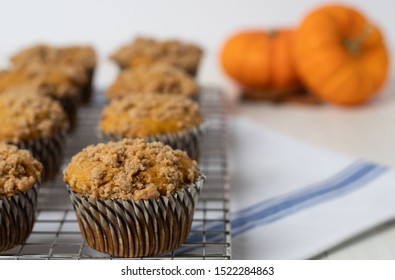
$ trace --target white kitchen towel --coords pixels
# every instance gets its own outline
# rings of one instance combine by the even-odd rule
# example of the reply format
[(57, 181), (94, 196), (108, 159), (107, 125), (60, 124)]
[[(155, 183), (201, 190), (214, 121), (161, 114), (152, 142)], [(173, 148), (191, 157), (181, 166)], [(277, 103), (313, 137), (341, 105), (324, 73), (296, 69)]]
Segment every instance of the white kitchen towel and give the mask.
[(395, 172), (387, 167), (364, 160), (352, 158), (306, 144), (262, 127), (249, 119), (238, 117), (231, 120), (231, 154), (230, 159), (232, 183), (231, 204), (231, 214), (232, 254), (234, 259), (307, 259), (315, 256), (352, 237), (389, 220), (395, 218)]

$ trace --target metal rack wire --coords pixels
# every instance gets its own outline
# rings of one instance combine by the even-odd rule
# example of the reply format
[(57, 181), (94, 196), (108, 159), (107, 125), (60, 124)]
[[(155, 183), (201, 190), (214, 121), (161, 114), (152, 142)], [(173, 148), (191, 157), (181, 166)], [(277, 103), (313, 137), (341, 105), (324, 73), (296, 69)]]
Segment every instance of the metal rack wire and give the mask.
[[(200, 166), (207, 177), (205, 185), (196, 208), (189, 240), (181, 246), (170, 253), (150, 258), (154, 259), (231, 259), (231, 245), (229, 211), (229, 190), (226, 153), (227, 149), (226, 106), (222, 92), (218, 88), (201, 88), (200, 100), (202, 111), (208, 123), (208, 127), (204, 140), (202, 141)], [(32, 233), (26, 242), (6, 252), (0, 252), (0, 259), (112, 259), (112, 256), (96, 251), (87, 246), (82, 238), (74, 211), (70, 202), (61, 174), (54, 180), (41, 187), (39, 198), (38, 211), (35, 224)], [(98, 142), (95, 131), (103, 103), (102, 95), (99, 91), (95, 96), (96, 98), (89, 106), (81, 107), (79, 114), (79, 125), (76, 131), (68, 137), (63, 168), (69, 162), (71, 157), (87, 145)]]

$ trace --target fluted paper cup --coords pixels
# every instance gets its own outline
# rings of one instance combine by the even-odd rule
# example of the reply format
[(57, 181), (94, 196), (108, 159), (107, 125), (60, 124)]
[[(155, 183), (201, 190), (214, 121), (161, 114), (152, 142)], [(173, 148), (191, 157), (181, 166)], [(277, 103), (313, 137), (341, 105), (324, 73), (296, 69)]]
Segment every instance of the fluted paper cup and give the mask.
[[(186, 151), (189, 157), (197, 161), (199, 160), (200, 154), (199, 143), (205, 132), (206, 124), (202, 124), (189, 129), (177, 132), (165, 133), (141, 137), (150, 142), (154, 142), (157, 141), (170, 146), (175, 149)], [(104, 142), (113, 141), (118, 141), (124, 139), (125, 137), (120, 135), (110, 134), (106, 133), (102, 131), (99, 131), (99, 136), (100, 140)]]
[(49, 137), (45, 137), (29, 140), (14, 142), (9, 141), (8, 143), (18, 146), (18, 148), (29, 150), (35, 158), (43, 164), (43, 171), (41, 177), (43, 183), (54, 178), (59, 170), (61, 166), (63, 158), (63, 152), (65, 144), (65, 132), (61, 132)]
[(0, 252), (8, 250), (25, 241), (29, 236), (33, 228), (37, 206), (37, 198), (40, 185), (37, 181), (33, 187), (25, 192), (21, 192), (9, 197), (5, 196), (0, 197)]
[(69, 124), (68, 132), (70, 132), (74, 131), (77, 125), (77, 122), (78, 118), (77, 113), (79, 104), (80, 102), (78, 94), (71, 96), (57, 97), (53, 97), (53, 99), (59, 102), (66, 114)]
[(118, 257), (140, 257), (153, 256), (168, 252), (180, 246), (188, 237), (192, 222), (195, 207), (205, 179), (202, 173), (194, 183), (168, 196), (161, 196), (156, 199), (140, 200), (106, 199), (94, 198), (75, 193), (68, 185), (68, 190), (72, 201), (82, 235), (87, 244), (96, 250)]
[(87, 72), (88, 78), (86, 82), (82, 85), (80, 95), (81, 103), (84, 104), (88, 104), (91, 99), (93, 88), (92, 83), (93, 85), (94, 68), (90, 68), (92, 69), (88, 69)]

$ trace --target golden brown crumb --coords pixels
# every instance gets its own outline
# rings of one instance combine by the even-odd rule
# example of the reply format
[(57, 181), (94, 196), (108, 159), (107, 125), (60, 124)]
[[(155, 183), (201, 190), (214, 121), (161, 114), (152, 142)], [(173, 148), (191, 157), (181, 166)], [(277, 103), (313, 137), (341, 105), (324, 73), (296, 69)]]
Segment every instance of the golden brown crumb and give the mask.
[(174, 67), (164, 64), (156, 64), (148, 66), (140, 66), (135, 68), (122, 71), (114, 82), (109, 88), (107, 92), (107, 98), (118, 98), (139, 93), (151, 92), (156, 93), (165, 93), (188, 96), (195, 96), (198, 92), (198, 87), (195, 81), (188, 75)]
[(104, 108), (99, 125), (99, 129), (105, 133), (110, 134), (132, 137), (141, 136), (145, 136), (180, 131), (194, 127), (200, 124), (203, 119), (197, 103), (185, 97), (165, 94), (161, 95), (147, 93), (145, 94), (138, 94), (120, 99), (114, 99)]
[(195, 181), (198, 176), (198, 172), (197, 163), (189, 158), (184, 151), (174, 150), (164, 144), (157, 142), (148, 143), (142, 139), (125, 139), (118, 142), (109, 142), (105, 144), (92, 145), (85, 148), (81, 152), (74, 156), (64, 172), (64, 179), (69, 185), (73, 191), (89, 196), (97, 198), (109, 198), (132, 199), (136, 200), (143, 199), (157, 198), (161, 195), (169, 195), (185, 187)]
[(11, 196), (19, 192), (23, 192), (33, 187), (34, 184), (40, 180), (42, 169), (41, 163), (34, 159), (29, 151), (18, 149), (16, 146), (0, 143), (0, 196)]
[(66, 96), (74, 96), (78, 95), (78, 88), (72, 82), (66, 73), (59, 71), (51, 71), (37, 70), (19, 67), (8, 70), (0, 71), (0, 93), (11, 91), (22, 88), (29, 88), (33, 92), (39, 95), (48, 96), (58, 98)]
[(60, 56), (59, 61), (62, 62), (69, 63), (80, 64), (85, 67), (84, 68), (88, 70), (92, 70), (95, 67), (96, 63), (96, 55), (95, 51), (92, 47), (88, 46), (64, 46), (66, 47), (62, 47), (58, 48), (60, 53), (59, 56)]
[(141, 65), (147, 65), (158, 62), (161, 62), (175, 66), (185, 71), (185, 72), (193, 74), (195, 72), (200, 60), (202, 56), (202, 50), (198, 46), (189, 43), (185, 43), (175, 40), (168, 40), (160, 41), (150, 38), (142, 37), (138, 37), (133, 41), (125, 45), (112, 54), (110, 58), (119, 64), (122, 68), (135, 67)]
[(33, 94), (18, 94), (10, 93), (8, 94), (0, 94), (0, 118), (1, 122), (0, 129), (0, 140), (14, 141), (25, 140), (51, 136), (64, 130), (67, 128), (67, 122), (65, 114), (59, 103), (43, 96), (37, 96)]
[(57, 55), (56, 50), (47, 45), (43, 44), (38, 44), (31, 47), (24, 49), (13, 55), (11, 58), (12, 63), (19, 66), (23, 65), (27, 65), (33, 62), (46, 63), (44, 62), (56, 60)]
[(96, 63), (96, 56), (95, 52), (93, 48), (88, 46), (75, 46), (55, 47), (43, 44), (38, 44), (31, 47), (22, 50), (11, 57), (12, 64), (19, 66), (28, 65), (34, 62), (42, 64), (69, 64), (78, 65), (82, 66), (85, 70), (91, 70), (95, 67)]
[(63, 63), (63, 64), (48, 63), (44, 64), (36, 62), (32, 62), (26, 65), (16, 66), (15, 69), (26, 72), (26, 74), (32, 77), (43, 76), (48, 76), (48, 80), (51, 80), (55, 82), (70, 84), (70, 83), (79, 86), (83, 85), (87, 83), (89, 78), (87, 73), (82, 66)]

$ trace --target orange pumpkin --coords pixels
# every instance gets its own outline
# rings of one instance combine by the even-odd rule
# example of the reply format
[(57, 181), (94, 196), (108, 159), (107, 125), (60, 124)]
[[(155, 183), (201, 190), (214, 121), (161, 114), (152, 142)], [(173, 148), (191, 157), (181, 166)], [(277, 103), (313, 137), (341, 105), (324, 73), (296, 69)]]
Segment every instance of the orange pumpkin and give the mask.
[(296, 31), (295, 40), (295, 61), (300, 78), (310, 90), (324, 100), (334, 103), (348, 105), (364, 103), (382, 86), (386, 79), (389, 65), (389, 56), (380, 30), (357, 10), (343, 5), (328, 5), (315, 10), (306, 16)]
[(294, 30), (283, 29), (275, 31), (267, 31), (259, 30), (243, 31), (230, 37), (225, 43), (221, 51), (220, 58), (223, 69), (228, 75), (241, 85), (247, 88), (255, 90), (286, 90), (301, 86), (297, 75), (293, 60), (293, 42)]

